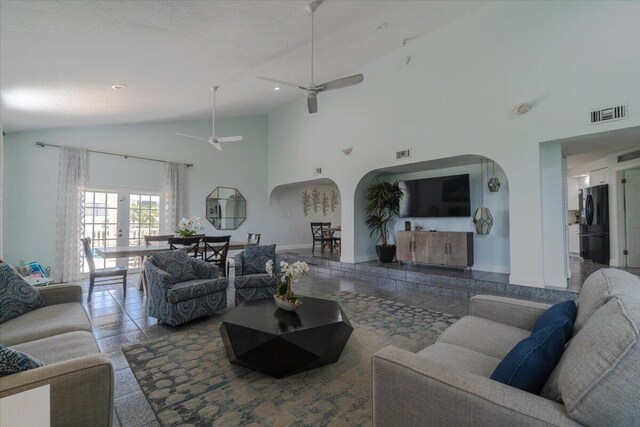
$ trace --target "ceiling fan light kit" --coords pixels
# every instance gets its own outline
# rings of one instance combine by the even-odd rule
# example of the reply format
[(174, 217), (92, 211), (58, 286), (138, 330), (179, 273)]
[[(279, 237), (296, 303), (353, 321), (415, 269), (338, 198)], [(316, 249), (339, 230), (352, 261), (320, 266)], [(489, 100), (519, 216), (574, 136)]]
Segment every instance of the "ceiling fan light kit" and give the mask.
[(282, 81), (266, 77), (258, 76), (259, 79), (265, 80), (280, 85), (295, 87), (304, 91), (307, 98), (308, 111), (312, 114), (318, 112), (317, 94), (325, 91), (343, 88), (358, 84), (362, 82), (364, 78), (363, 74), (358, 74), (334, 80), (318, 85), (314, 84), (314, 14), (318, 7), (324, 0), (315, 0), (306, 6), (307, 11), (311, 14), (311, 75), (310, 84), (307, 86)]
[(234, 142), (242, 141), (244, 137), (240, 136), (218, 137), (215, 134), (215, 119), (216, 97), (216, 93), (219, 87), (220, 86), (213, 86), (211, 90), (213, 94), (212, 124), (212, 135), (207, 138), (196, 136), (178, 133), (175, 135), (196, 139), (202, 140), (206, 141), (219, 151), (222, 151), (222, 147), (221, 143)]

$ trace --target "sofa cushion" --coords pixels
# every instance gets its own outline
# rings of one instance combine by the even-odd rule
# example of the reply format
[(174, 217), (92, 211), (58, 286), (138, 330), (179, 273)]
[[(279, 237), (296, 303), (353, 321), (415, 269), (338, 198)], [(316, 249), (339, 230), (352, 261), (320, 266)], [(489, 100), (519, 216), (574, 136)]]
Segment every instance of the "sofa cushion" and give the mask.
[(542, 396), (554, 400), (562, 400), (570, 417), (582, 423), (590, 425), (640, 425), (640, 412), (637, 405), (640, 400), (640, 348), (638, 327), (640, 327), (640, 279), (626, 278), (637, 282), (637, 286), (613, 297), (590, 317), (577, 335), (569, 342), (559, 363), (542, 391)]
[(234, 282), (234, 286), (236, 289), (247, 288), (259, 288), (276, 287), (276, 277), (272, 276), (268, 274), (249, 274), (244, 276), (235, 277)]
[(92, 330), (90, 321), (84, 309), (80, 303), (74, 302), (51, 305), (40, 308), (8, 321), (4, 323), (0, 324), (0, 343), (10, 346), (55, 335), (79, 330), (91, 332)]
[(150, 261), (157, 266), (161, 270), (167, 273), (171, 276), (174, 283), (198, 279), (194, 270), (186, 249), (177, 249), (153, 254)]
[(15, 349), (10, 348), (0, 344), (0, 377), (22, 372), (43, 366), (43, 363), (30, 355)]
[(633, 289), (638, 287), (640, 283), (639, 278), (621, 270), (615, 269), (600, 269), (590, 275), (585, 281), (582, 286), (577, 307), (577, 316), (574, 325), (573, 336), (576, 336), (588, 320), (590, 316), (603, 306), (612, 294), (620, 293), (629, 288)]
[(529, 331), (489, 320), (473, 316), (465, 316), (456, 322), (443, 332), (437, 342), (453, 344), (470, 349), (501, 360), (519, 342), (531, 335)]
[(243, 274), (266, 274), (266, 262), (272, 259), (275, 264), (276, 258), (276, 244), (272, 245), (249, 245), (245, 246), (243, 257)]
[(565, 301), (552, 306), (548, 309), (537, 319), (532, 332), (536, 332), (544, 328), (558, 324), (562, 324), (565, 334), (565, 341), (569, 341), (571, 339), (573, 331), (573, 327), (576, 316), (576, 305), (574, 301)]
[(45, 306), (46, 302), (37, 289), (24, 280), (20, 274), (7, 263), (0, 262), (0, 324), (15, 318), (31, 311)]
[(500, 359), (475, 351), (466, 348), (451, 344), (437, 342), (419, 351), (418, 354), (434, 362), (466, 372), (488, 378), (492, 374), (496, 367), (500, 363)]
[(51, 364), (68, 360), (100, 353), (95, 339), (92, 333), (85, 331), (76, 331), (57, 335), (16, 345), (13, 348), (28, 354), (47, 364)]
[(565, 336), (565, 328), (563, 323), (557, 323), (532, 332), (530, 336), (517, 344), (503, 359), (492, 374), (491, 379), (534, 394), (539, 394), (545, 383), (556, 366), (562, 355), (566, 341)]
[(226, 290), (228, 282), (228, 279), (221, 278), (213, 280), (209, 279), (197, 280), (191, 280), (177, 283), (167, 290), (167, 299), (169, 303), (174, 303), (196, 298), (213, 293)]

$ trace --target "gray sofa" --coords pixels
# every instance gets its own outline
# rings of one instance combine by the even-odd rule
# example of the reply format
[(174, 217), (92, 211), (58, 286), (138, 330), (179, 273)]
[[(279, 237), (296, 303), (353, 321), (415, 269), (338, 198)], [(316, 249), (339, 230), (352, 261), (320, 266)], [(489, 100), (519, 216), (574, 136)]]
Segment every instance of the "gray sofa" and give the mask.
[(489, 378), (501, 359), (521, 340), (528, 336), (537, 318), (549, 305), (493, 296), (474, 296), (471, 301), (471, 315), (462, 318), (446, 330), (434, 344), (416, 353), (393, 347), (387, 347), (375, 353), (372, 359), (373, 419), (375, 426), (408, 426), (419, 425), (442, 426), (574, 426), (578, 425), (601, 426), (640, 426), (640, 347), (639, 340), (640, 314), (640, 278), (619, 270), (602, 269), (589, 276), (583, 285), (578, 304), (578, 311), (572, 339), (568, 342), (562, 357), (539, 396), (494, 381)]
[(38, 289), (48, 305), (0, 324), (0, 343), (34, 357), (47, 365), (45, 366), (0, 378), (0, 398), (2, 398), (49, 384), (50, 392), (51, 426), (112, 426), (114, 383), (113, 369), (109, 359), (101, 354), (94, 337), (90, 320), (82, 305), (82, 288), (78, 285), (53, 285)]

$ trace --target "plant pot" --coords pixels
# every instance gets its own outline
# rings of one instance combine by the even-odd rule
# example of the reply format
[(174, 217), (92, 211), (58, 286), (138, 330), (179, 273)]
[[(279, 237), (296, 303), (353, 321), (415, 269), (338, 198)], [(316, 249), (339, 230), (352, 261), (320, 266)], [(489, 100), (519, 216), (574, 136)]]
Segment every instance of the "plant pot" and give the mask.
[(390, 263), (394, 260), (396, 253), (396, 245), (389, 245), (385, 246), (381, 245), (376, 245), (376, 251), (380, 262), (386, 263)]
[(278, 307), (286, 311), (293, 312), (297, 310), (302, 304), (302, 301), (300, 300), (299, 299), (297, 303), (292, 303), (284, 300), (278, 297), (278, 295), (274, 295), (274, 299)]

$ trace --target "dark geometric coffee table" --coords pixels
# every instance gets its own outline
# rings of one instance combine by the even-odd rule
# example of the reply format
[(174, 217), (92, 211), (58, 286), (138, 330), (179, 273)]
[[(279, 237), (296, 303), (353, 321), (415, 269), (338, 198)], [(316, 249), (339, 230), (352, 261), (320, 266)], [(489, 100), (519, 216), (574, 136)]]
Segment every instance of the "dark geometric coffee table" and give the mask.
[(353, 330), (352, 326), (338, 303), (334, 301), (309, 297), (302, 297), (302, 306), (295, 312), (289, 312), (279, 309), (272, 298), (242, 303), (227, 315), (221, 325), (220, 331), (229, 360), (233, 363), (279, 378), (294, 374), (336, 362), (344, 348)]

